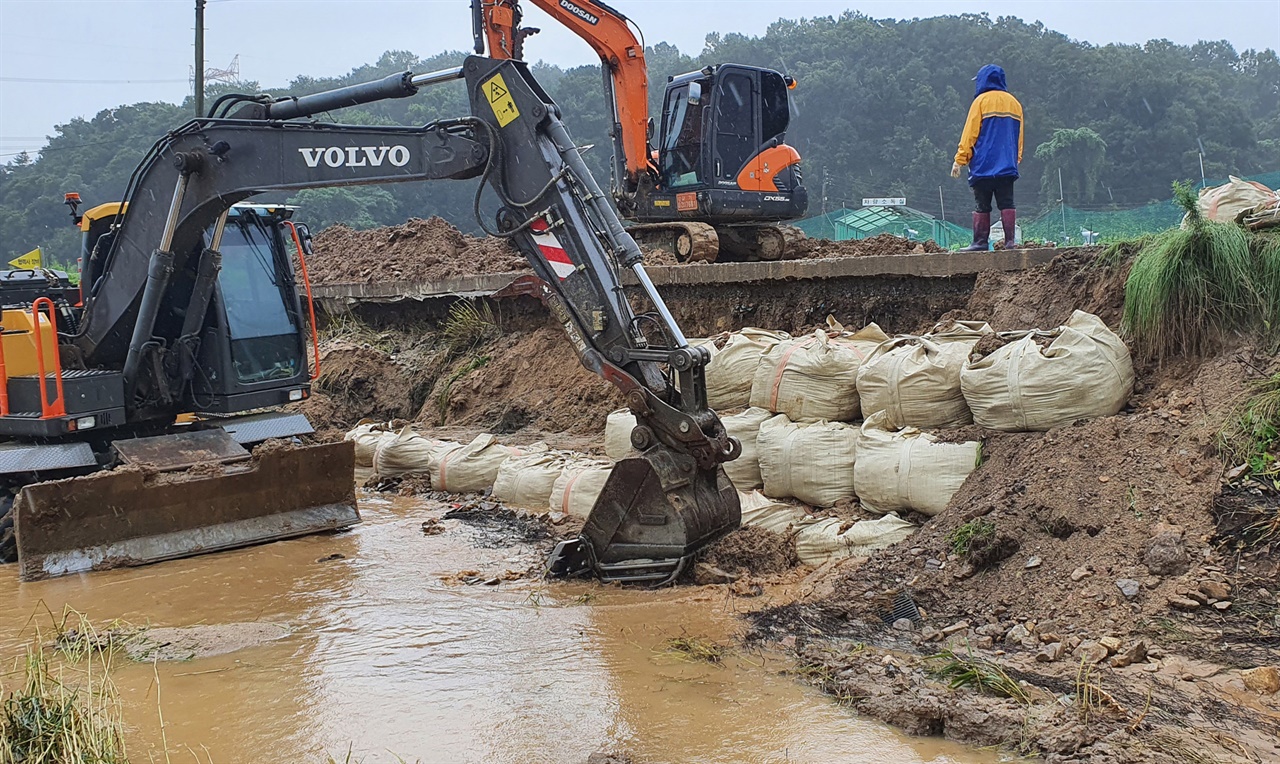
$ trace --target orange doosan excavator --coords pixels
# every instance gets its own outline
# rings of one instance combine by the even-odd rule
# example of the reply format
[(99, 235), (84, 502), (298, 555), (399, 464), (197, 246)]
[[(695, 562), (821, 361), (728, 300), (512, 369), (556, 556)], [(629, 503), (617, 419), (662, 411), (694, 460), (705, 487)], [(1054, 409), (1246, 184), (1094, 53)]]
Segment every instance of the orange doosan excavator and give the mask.
[[(634, 223), (628, 230), (640, 244), (671, 250), (683, 261), (778, 259), (785, 257), (788, 245), (804, 237), (800, 230), (780, 223), (801, 217), (807, 208), (807, 193), (802, 183), (799, 152), (784, 142), (791, 112), (789, 97), (796, 80), (770, 69), (725, 63), (669, 78), (656, 128), (648, 113), (648, 76), (643, 45), (625, 15), (597, 0), (532, 0), (533, 4), (583, 38), (598, 54), (604, 68), (607, 99), (612, 105), (613, 195), (622, 215)], [(497, 59), (522, 59), (524, 39), (540, 30), (521, 26), (522, 16), (519, 0), (472, 0), (476, 52)]]

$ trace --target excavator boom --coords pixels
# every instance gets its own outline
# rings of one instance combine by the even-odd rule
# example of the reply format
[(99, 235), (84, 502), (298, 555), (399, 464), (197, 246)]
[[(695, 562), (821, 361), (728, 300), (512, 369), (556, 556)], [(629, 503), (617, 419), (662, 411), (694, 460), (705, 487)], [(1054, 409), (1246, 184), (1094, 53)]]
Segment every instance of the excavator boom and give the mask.
[[(151, 439), (126, 436), (197, 405), (233, 413), (306, 395), (296, 363), (284, 363), (280, 342), (258, 342), (254, 356), (237, 359), (237, 344), (256, 339), (236, 331), (236, 300), (248, 297), (251, 312), (263, 304), (218, 279), (228, 261), (221, 250), (231, 207), (257, 193), (322, 187), (481, 177), (474, 207), (480, 215), (483, 189), (492, 189), (499, 208), (479, 216), (482, 227), (514, 242), (531, 262), (544, 301), (585, 366), (622, 390), (640, 422), (632, 438), (641, 455), (617, 465), (580, 539), (557, 550), (553, 572), (656, 582), (676, 576), (697, 549), (740, 525), (737, 495), (719, 465), (741, 451), (706, 403), (704, 371), (710, 353), (689, 345), (642, 266), (641, 252), (583, 163), (555, 105), (521, 61), (471, 57), (459, 68), (423, 75), (405, 74), (316, 95), (272, 101), (234, 96), (217, 117), (198, 118), (164, 136), (136, 170), (109, 243), (90, 256), (83, 323), (63, 349), (95, 370), (89, 383), (114, 389), (109, 410), (53, 414), (40, 426), (71, 446), (87, 448), (77, 423), (109, 423), (121, 433), (112, 453), (133, 468), (32, 485), (13, 504), (19, 557), (31, 577), (164, 559), (354, 523), (349, 443), (315, 448), (316, 475), (268, 447), (249, 454), (235, 441), (250, 442), (254, 421)], [(359, 103), (411, 96), (423, 85), (465, 79), (472, 115), (413, 127), (366, 127), (296, 119)], [(620, 268), (633, 272), (654, 311), (637, 316), (621, 287)], [(260, 284), (268, 294), (297, 296), (288, 266), (276, 263), (274, 276)], [(288, 348), (305, 353), (296, 307), (292, 323), (276, 321)], [(222, 466), (172, 479), (202, 453), (219, 454)], [(19, 419), (0, 415), (0, 434)]]
[[(802, 184), (799, 152), (784, 143), (791, 107), (789, 92), (796, 80), (769, 69), (731, 64), (714, 66), (669, 78), (656, 122), (649, 118), (649, 82), (643, 42), (626, 15), (599, 0), (529, 0), (534, 5), (588, 43), (601, 60), (606, 102), (611, 109), (610, 134), (613, 144), (613, 198), (625, 216), (638, 224), (630, 232), (647, 245), (672, 250), (682, 261), (712, 261), (718, 259), (781, 259), (790, 245), (804, 237), (798, 228), (778, 224), (802, 216), (807, 208), (807, 193)], [(520, 0), (472, 0), (476, 50), (500, 59), (522, 59), (525, 39), (540, 30), (520, 26), (523, 18)]]

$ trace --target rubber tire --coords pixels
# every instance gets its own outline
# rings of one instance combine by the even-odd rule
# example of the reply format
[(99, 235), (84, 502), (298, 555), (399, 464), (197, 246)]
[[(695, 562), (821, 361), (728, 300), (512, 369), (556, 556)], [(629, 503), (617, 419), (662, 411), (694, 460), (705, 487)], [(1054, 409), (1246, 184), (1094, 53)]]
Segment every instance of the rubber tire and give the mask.
[(18, 557), (14, 527), (13, 503), (15, 498), (11, 493), (0, 499), (0, 524), (0, 563), (6, 564), (18, 562)]

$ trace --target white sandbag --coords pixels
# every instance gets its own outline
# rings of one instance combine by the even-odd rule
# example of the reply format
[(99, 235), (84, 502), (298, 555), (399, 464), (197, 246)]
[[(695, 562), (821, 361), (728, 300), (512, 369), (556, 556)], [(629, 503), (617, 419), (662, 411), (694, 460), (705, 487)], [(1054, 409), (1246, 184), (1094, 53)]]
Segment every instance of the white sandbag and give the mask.
[(787, 415), (792, 421), (848, 421), (858, 418), (859, 406), (856, 384), (856, 370), (876, 346), (889, 338), (874, 323), (855, 334), (841, 333), (832, 338), (826, 330), (817, 330), (806, 338), (780, 342), (762, 356), (753, 379), (750, 402), (752, 406)]
[(392, 478), (410, 474), (429, 474), (434, 462), (446, 453), (462, 447), (460, 443), (434, 440), (413, 431), (410, 426), (405, 426), (396, 436), (377, 445), (374, 460), (374, 476), (379, 479)]
[(1216, 187), (1200, 189), (1198, 201), (1200, 210), (1206, 219), (1226, 223), (1232, 223), (1260, 205), (1272, 204), (1280, 200), (1280, 195), (1263, 184), (1253, 181), (1247, 181), (1230, 175), (1228, 183)]
[(854, 478), (859, 502), (864, 509), (881, 514), (897, 510), (913, 510), (932, 516), (942, 511), (977, 465), (981, 451), (980, 442), (941, 443), (933, 436), (912, 427), (902, 429), (890, 428), (890, 412), (882, 411), (867, 419), (859, 433)]
[(948, 342), (939, 343), (925, 337), (902, 336), (883, 343), (876, 348), (859, 368), (856, 376), (857, 388), (863, 416), (868, 418), (878, 412), (887, 411), (895, 424), (929, 428), (946, 428), (963, 426), (972, 423), (972, 416), (960, 388), (960, 373), (977, 338), (967, 341), (952, 337)]
[(741, 408), (750, 405), (751, 390), (755, 373), (762, 356), (778, 343), (791, 338), (786, 332), (775, 332), (748, 326), (740, 331), (722, 334), (696, 344), (708, 346), (713, 352), (712, 362), (706, 368), (705, 375), (709, 407), (717, 410)]
[(501, 464), (514, 455), (521, 455), (524, 451), (499, 444), (492, 434), (482, 434), (466, 445), (445, 451), (431, 461), (429, 471), (432, 489), (456, 493), (463, 493), (485, 491), (492, 487)]
[(742, 445), (742, 453), (737, 459), (723, 464), (726, 474), (737, 489), (741, 491), (748, 491), (763, 487), (760, 471), (757, 441), (760, 425), (773, 416), (768, 410), (757, 408), (750, 408), (738, 414), (722, 417), (721, 420), (730, 436), (738, 439)]
[(827, 518), (800, 528), (796, 537), (797, 556), (803, 564), (815, 566), (820, 565), (828, 560), (867, 554), (874, 550), (884, 548), (904, 540), (912, 535), (916, 529), (914, 525), (891, 513), (877, 519), (859, 521), (841, 532), (841, 528), (846, 522), (836, 518)]
[(1028, 333), (978, 360), (968, 362), (961, 372), (961, 388), (976, 423), (986, 428), (1004, 431), (1042, 431), (1068, 425), (1077, 420), (1113, 415), (1125, 405), (1134, 387), (1134, 373), (1128, 348), (1098, 317), (1076, 310), (1067, 323), (1050, 334), (1052, 343), (1042, 349), (1037, 339), (1045, 334)]
[(785, 534), (805, 521), (806, 512), (798, 507), (777, 501), (765, 496), (758, 491), (743, 492), (738, 490), (743, 525), (757, 527), (777, 533)]
[(636, 416), (628, 409), (624, 408), (613, 411), (608, 415), (606, 421), (604, 450), (607, 457), (614, 462), (634, 456), (638, 453), (631, 445), (631, 433), (636, 425)]
[(987, 322), (963, 320), (956, 320), (947, 322), (939, 322), (924, 336), (940, 344), (958, 341), (962, 342), (975, 343), (987, 334), (993, 334), (994, 330)]
[(837, 422), (796, 423), (779, 414), (761, 424), (757, 441), (757, 447), (765, 495), (777, 498), (793, 497), (815, 506), (828, 507), (843, 499), (854, 498), (854, 469), (858, 429), (854, 426)]
[(354, 442), (355, 458), (355, 466), (368, 468), (373, 466), (378, 446), (395, 438), (397, 433), (391, 429), (389, 423), (377, 423), (366, 420), (362, 420), (357, 426), (344, 435), (344, 440)]
[(494, 481), (492, 494), (493, 498), (510, 506), (545, 512), (549, 509), (551, 496), (556, 482), (568, 463), (563, 453), (547, 451), (513, 456), (504, 461), (499, 467)]
[(589, 459), (581, 459), (568, 464), (554, 483), (549, 502), (550, 509), (554, 512), (572, 516), (581, 519), (585, 519), (593, 507), (612, 469), (611, 464)]

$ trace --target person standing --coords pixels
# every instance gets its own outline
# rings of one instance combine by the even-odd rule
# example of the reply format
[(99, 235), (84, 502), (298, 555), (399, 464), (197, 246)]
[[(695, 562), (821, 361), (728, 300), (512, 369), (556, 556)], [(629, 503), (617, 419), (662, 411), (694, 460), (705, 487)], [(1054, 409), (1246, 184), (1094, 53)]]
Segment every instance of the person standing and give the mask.
[(989, 64), (980, 68), (975, 79), (975, 96), (970, 108), (951, 171), (952, 177), (960, 177), (961, 167), (968, 166), (969, 183), (975, 196), (976, 210), (973, 216), (973, 243), (962, 251), (986, 251), (989, 247), (991, 226), (992, 198), (1000, 210), (1005, 249), (1015, 246), (1016, 215), (1013, 192), (1014, 183), (1019, 176), (1018, 167), (1022, 157), (1024, 129), (1022, 104), (1007, 90), (1005, 72), (1000, 66)]

